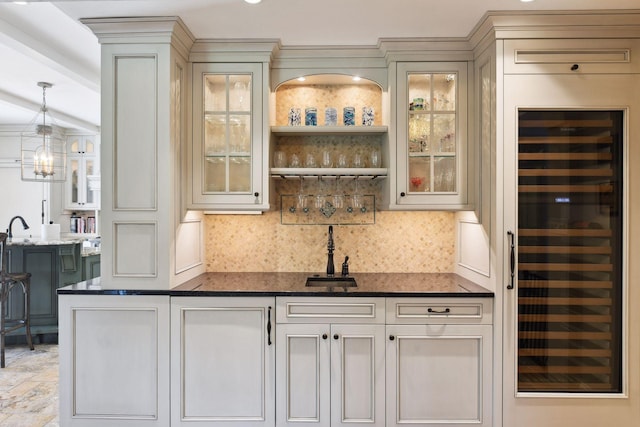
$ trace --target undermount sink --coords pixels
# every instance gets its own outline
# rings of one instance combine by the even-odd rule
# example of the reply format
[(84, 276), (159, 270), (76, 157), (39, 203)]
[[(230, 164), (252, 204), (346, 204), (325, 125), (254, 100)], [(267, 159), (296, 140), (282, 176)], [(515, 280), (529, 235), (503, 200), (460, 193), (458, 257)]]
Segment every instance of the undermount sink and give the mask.
[(357, 283), (353, 277), (329, 277), (313, 276), (307, 278), (305, 286), (318, 287), (341, 287), (346, 288), (353, 287), (357, 287)]

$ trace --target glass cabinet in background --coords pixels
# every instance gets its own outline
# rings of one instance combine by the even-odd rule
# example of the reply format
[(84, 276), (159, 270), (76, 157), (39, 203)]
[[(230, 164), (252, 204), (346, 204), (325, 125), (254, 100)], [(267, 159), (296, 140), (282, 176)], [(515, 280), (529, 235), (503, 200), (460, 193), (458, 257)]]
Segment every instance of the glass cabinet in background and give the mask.
[(468, 203), (467, 194), (467, 176), (468, 178), (466, 133), (467, 117), (467, 63), (397, 63), (397, 182), (395, 192), (395, 203), (405, 209), (464, 209)]
[(218, 209), (248, 209), (263, 210), (264, 191), (262, 143), (263, 132), (262, 107), (262, 64), (194, 64), (193, 121), (192, 182), (190, 198), (190, 207)]
[(65, 197), (65, 208), (71, 210), (91, 210), (100, 208), (99, 192), (93, 191), (95, 187), (99, 188), (100, 177), (99, 176), (99, 144), (95, 135), (72, 135), (68, 137), (67, 144), (68, 155), (67, 162), (67, 175)]

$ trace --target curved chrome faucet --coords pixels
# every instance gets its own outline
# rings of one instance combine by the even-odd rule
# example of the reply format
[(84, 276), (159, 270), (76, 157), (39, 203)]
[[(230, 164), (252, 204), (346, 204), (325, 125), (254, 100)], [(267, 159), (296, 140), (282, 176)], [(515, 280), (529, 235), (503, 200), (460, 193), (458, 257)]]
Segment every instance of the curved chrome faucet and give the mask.
[(10, 239), (13, 237), (12, 232), (12, 227), (14, 220), (19, 219), (21, 222), (24, 230), (30, 229), (23, 217), (19, 216), (14, 216), (10, 221), (7, 231), (8, 235), (8, 239)]

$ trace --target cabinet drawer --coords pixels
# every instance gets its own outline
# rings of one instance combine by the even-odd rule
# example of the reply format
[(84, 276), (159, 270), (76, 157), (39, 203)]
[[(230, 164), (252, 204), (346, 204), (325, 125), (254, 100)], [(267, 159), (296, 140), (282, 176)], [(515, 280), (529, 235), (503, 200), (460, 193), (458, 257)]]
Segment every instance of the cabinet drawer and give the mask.
[(276, 300), (276, 322), (282, 323), (385, 323), (385, 307), (384, 298), (366, 298), (336, 297), (332, 298), (282, 297)]
[(640, 64), (638, 60), (632, 57), (632, 51), (639, 51), (640, 43), (635, 40), (620, 39), (604, 40), (505, 40), (504, 45), (504, 66), (505, 74), (598, 74), (621, 73), (640, 73)]
[(434, 323), (438, 324), (445, 323), (473, 324), (477, 323), (484, 324), (491, 324), (492, 318), (492, 299), (481, 298), (388, 298), (386, 302), (387, 324), (417, 324)]

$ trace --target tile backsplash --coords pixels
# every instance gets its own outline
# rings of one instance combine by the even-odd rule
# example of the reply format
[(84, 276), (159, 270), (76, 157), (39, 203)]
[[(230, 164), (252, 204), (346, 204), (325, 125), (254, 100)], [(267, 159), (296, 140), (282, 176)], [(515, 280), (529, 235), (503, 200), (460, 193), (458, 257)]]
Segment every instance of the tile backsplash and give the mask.
[[(345, 256), (349, 256), (350, 272), (453, 272), (455, 256), (455, 221), (453, 212), (403, 212), (377, 211), (375, 225), (360, 225), (334, 226), (334, 262), (338, 272)], [(206, 270), (210, 272), (325, 272), (327, 260), (327, 225), (281, 225), (279, 211), (270, 211), (260, 215), (209, 215), (205, 216), (206, 232)]]

